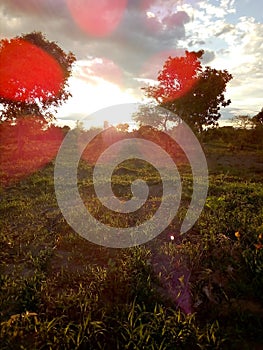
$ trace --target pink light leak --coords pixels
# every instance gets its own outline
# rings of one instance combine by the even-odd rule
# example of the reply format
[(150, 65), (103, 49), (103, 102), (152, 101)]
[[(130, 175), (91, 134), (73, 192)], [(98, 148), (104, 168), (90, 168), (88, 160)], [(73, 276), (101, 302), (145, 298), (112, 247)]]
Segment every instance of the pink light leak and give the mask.
[(164, 254), (158, 254), (153, 259), (153, 269), (156, 275), (159, 276), (162, 288), (162, 293), (168, 297), (172, 301), (186, 314), (191, 314), (193, 311), (191, 294), (190, 287), (190, 283), (191, 271), (185, 266), (181, 262), (180, 255), (174, 257)]
[[(87, 145), (82, 154), (80, 158), (84, 160), (90, 164), (95, 164), (102, 153), (113, 144), (123, 139), (122, 135), (113, 127), (109, 127), (109, 128), (105, 130), (94, 138), (92, 141), (87, 144), (87, 137), (85, 134), (85, 132), (79, 135), (78, 140), (78, 144), (80, 149), (82, 149), (82, 145)], [(116, 157), (116, 153), (108, 156), (106, 162), (110, 164), (115, 157)], [(121, 150), (121, 145), (117, 148), (119, 153)]]
[(142, 69), (140, 73), (140, 77), (146, 79), (151, 79), (156, 80), (158, 73), (169, 56), (174, 57), (180, 57), (184, 55), (185, 50), (183, 49), (170, 49), (172, 50), (167, 50), (159, 52), (149, 58), (143, 65)]
[(80, 79), (92, 84), (96, 84), (99, 78), (122, 87), (123, 81), (123, 74), (121, 69), (112, 60), (102, 57), (104, 58), (96, 58), (87, 63), (86, 65), (80, 66), (77, 76)]
[(67, 0), (67, 5), (72, 17), (75, 22), (83, 31), (92, 36), (98, 37), (102, 37), (110, 35), (118, 26), (122, 18), (127, 5), (127, 0), (110, 0), (112, 1), (104, 0)]
[(27, 116), (17, 120), (15, 125), (11, 122), (7, 122), (0, 124), (0, 185), (7, 186), (14, 181), (20, 180), (37, 171), (46, 165), (55, 157), (62, 142), (63, 136), (62, 130), (54, 126), (48, 126), (46, 122), (41, 117)]

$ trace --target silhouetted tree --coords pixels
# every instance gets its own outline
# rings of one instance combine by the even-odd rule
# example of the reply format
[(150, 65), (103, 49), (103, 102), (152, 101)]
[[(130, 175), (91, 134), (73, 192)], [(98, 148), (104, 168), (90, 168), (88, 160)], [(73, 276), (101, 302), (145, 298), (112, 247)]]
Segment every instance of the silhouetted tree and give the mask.
[(175, 123), (178, 122), (179, 118), (165, 109), (162, 109), (156, 108), (156, 104), (152, 102), (147, 104), (143, 104), (139, 106), (138, 111), (133, 114), (133, 119), (134, 119), (142, 126), (146, 125), (150, 125), (160, 130), (168, 131), (169, 127), (169, 122)]
[(252, 118), (256, 126), (261, 126), (262, 128), (263, 124), (263, 109), (262, 107), (261, 111)]
[(117, 130), (118, 131), (122, 133), (127, 133), (129, 128), (129, 124), (127, 123), (121, 123), (115, 126), (115, 127)]
[(233, 124), (236, 127), (242, 129), (250, 129), (254, 127), (254, 123), (253, 118), (247, 115), (239, 115), (241, 116), (236, 116), (232, 118)]
[[(169, 57), (165, 63), (157, 78), (158, 83), (144, 88), (146, 96), (153, 99), (157, 105), (161, 106), (174, 113), (174, 117), (170, 115), (166, 121), (163, 120), (164, 116), (160, 115), (161, 120), (160, 125), (164, 122), (164, 130), (168, 122), (177, 122), (179, 118), (182, 119), (198, 132), (202, 132), (205, 126), (210, 126), (217, 125), (217, 122), (220, 117), (220, 107), (225, 107), (232, 102), (225, 99), (224, 93), (228, 82), (232, 79), (232, 75), (225, 70), (218, 70), (208, 67), (202, 68), (200, 60), (205, 51), (193, 52), (186, 51), (185, 56), (179, 57)], [(143, 118), (138, 115), (134, 119), (140, 122)]]

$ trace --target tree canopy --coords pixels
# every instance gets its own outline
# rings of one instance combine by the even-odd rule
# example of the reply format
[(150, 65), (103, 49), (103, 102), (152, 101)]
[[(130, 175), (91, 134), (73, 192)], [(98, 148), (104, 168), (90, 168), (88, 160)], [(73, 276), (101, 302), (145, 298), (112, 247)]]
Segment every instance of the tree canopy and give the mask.
[(127, 123), (120, 123), (115, 126), (115, 127), (117, 131), (123, 133), (127, 133), (129, 129), (129, 124)]
[(149, 102), (151, 103), (139, 105), (138, 111), (137, 111), (133, 114), (133, 118), (141, 125), (139, 126), (148, 125), (148, 124), (156, 128), (159, 130), (163, 130), (167, 131), (169, 128), (169, 123), (176, 123), (179, 121), (179, 117), (176, 115), (171, 113), (166, 109), (163, 108), (159, 109), (154, 102)]
[(263, 127), (263, 107), (260, 112), (255, 115), (252, 119), (253, 119), (253, 123), (254, 122), (256, 127)]
[[(205, 126), (210, 126), (217, 125), (217, 122), (221, 115), (220, 108), (225, 107), (231, 103), (230, 99), (226, 100), (224, 95), (227, 83), (232, 79), (232, 75), (226, 70), (218, 70), (207, 66), (203, 68), (200, 61), (205, 51), (191, 52), (185, 51), (185, 55), (181, 57), (169, 57), (165, 63), (157, 78), (157, 84), (150, 85), (143, 89), (147, 97), (152, 99), (158, 105), (174, 113), (174, 117), (169, 114), (168, 119), (164, 120), (167, 116), (159, 115), (162, 120), (159, 125), (166, 129), (167, 127), (167, 122), (175, 122), (182, 118), (191, 127), (201, 133)], [(140, 110), (135, 116), (135, 120), (144, 124), (144, 113), (140, 114)]]
[(0, 104), (2, 105), (1, 120), (11, 120), (28, 115), (42, 116), (46, 118), (53, 118), (53, 114), (49, 110), (54, 110), (69, 98), (70, 94), (67, 88), (67, 82), (71, 72), (75, 57), (71, 52), (67, 54), (54, 42), (48, 41), (41, 32), (34, 32), (32, 33), (18, 36), (9, 40), (3, 38), (0, 42)]
[(253, 128), (255, 123), (254, 124), (253, 118), (247, 115), (238, 115), (240, 116), (235, 116), (232, 120), (234, 127), (242, 129), (249, 129)]

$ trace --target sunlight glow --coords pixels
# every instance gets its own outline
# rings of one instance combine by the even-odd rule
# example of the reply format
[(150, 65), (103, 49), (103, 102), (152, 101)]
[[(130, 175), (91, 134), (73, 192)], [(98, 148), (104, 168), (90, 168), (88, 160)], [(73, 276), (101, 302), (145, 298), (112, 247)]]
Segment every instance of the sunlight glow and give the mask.
[[(86, 119), (85, 127), (94, 126), (103, 126), (104, 120), (94, 120), (89, 117), (89, 115), (100, 109), (117, 104), (137, 102), (136, 97), (132, 95), (129, 90), (123, 90), (117, 85), (102, 78), (96, 77), (95, 82), (88, 82), (74, 76), (70, 78), (69, 84), (72, 97), (62, 107), (59, 111), (58, 115), (56, 116), (60, 124), (66, 124), (72, 127), (72, 123), (68, 123), (68, 121)], [(110, 124), (123, 123), (127, 120), (121, 120), (112, 116), (108, 116), (107, 120)]]
[(156, 16), (153, 12), (149, 11), (147, 11), (146, 14), (148, 18), (155, 18)]

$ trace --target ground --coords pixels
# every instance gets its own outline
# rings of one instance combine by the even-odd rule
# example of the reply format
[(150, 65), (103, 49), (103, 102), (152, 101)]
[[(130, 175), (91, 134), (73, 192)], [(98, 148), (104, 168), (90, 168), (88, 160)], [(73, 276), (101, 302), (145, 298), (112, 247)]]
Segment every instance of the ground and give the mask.
[[(209, 142), (203, 144), (209, 167), (209, 192), (203, 212), (194, 227), (182, 237), (179, 233), (179, 228), (191, 198), (192, 180), (190, 168), (181, 163), (179, 168), (183, 181), (182, 203), (176, 217), (168, 228), (156, 238), (141, 246), (124, 249), (111, 249), (96, 245), (82, 238), (72, 230), (63, 217), (57, 205), (53, 180), (54, 161), (32, 174), (1, 188), (1, 231), (0, 320), (1, 324), (0, 339), (0, 349), (198, 349), (262, 349), (263, 303), (262, 295), (263, 285), (263, 151), (255, 148), (236, 150), (222, 143)], [(147, 206), (133, 218), (117, 217), (112, 221), (111, 216), (98, 204), (87, 176), (92, 173), (92, 168), (84, 160), (79, 167), (79, 190), (85, 204), (100, 219), (123, 226), (145, 219), (154, 213), (161, 200), (162, 188), (158, 174), (146, 165), (130, 162), (120, 165), (113, 178), (113, 190), (123, 199), (130, 196), (129, 181), (140, 175), (148, 181), (152, 190)]]

